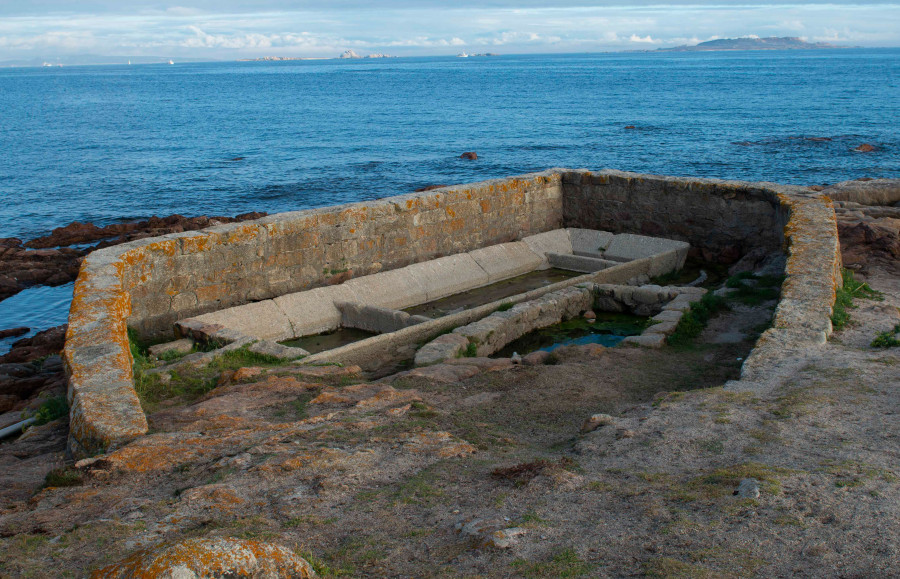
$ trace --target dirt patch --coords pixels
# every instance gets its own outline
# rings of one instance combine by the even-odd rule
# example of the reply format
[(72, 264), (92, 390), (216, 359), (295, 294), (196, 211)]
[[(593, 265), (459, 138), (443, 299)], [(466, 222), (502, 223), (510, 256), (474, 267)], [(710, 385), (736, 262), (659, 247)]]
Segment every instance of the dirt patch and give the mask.
[[(772, 301), (754, 306), (732, 303), (694, 341), (661, 349), (578, 347), (560, 349), (550, 365), (522, 366), (491, 360), (461, 360), (440, 369), (370, 382), (332, 367), (306, 375), (279, 367), (235, 373), (189, 406), (163, 408), (151, 417), (153, 433), (105, 457), (68, 466), (55, 480), (74, 484), (38, 490), (36, 480), (5, 496), (0, 519), (0, 574), (42, 576), (77, 575), (123, 558), (138, 548), (187, 537), (225, 536), (273, 541), (306, 556), (322, 576), (510, 577), (615, 576), (751, 577), (756, 576), (888, 576), (896, 566), (900, 493), (897, 375), (900, 352), (868, 346), (876, 334), (894, 323), (900, 296), (898, 280), (874, 268), (867, 279), (884, 300), (858, 300), (851, 324), (822, 349), (809, 351), (763, 393), (734, 392), (720, 386), (739, 377), (740, 364), (771, 317)], [(750, 499), (733, 494), (745, 479), (754, 479), (759, 496)]]

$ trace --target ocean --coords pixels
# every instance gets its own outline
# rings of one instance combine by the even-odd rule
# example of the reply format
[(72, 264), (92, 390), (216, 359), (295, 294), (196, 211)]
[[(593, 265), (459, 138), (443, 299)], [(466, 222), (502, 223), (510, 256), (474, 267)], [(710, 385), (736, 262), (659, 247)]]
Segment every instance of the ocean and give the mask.
[[(250, 211), (278, 212), (365, 200), (409, 192), (426, 185), (462, 183), (541, 170), (555, 166), (810, 184), (830, 183), (860, 177), (900, 177), (900, 48), (760, 52), (634, 53), (260, 62), (238, 62), (0, 69), (0, 237), (34, 238), (75, 220), (101, 225), (156, 215), (233, 215)], [(878, 147), (871, 154), (852, 151), (863, 142)], [(463, 151), (476, 151), (476, 162), (458, 158)]]

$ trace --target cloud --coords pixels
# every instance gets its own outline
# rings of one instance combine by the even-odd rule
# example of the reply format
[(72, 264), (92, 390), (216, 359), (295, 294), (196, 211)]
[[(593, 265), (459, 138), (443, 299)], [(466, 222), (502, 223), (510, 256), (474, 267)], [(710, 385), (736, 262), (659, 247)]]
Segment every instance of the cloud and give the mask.
[(425, 54), (451, 54), (465, 47), (502, 47), (503, 53), (616, 50), (633, 49), (637, 45), (672, 46), (719, 38), (759, 35), (770, 36), (799, 36), (860, 45), (900, 45), (900, 8), (879, 0), (853, 4), (767, 0), (765, 5), (723, 0), (687, 0), (662, 5), (657, 1), (644, 0), (626, 5), (623, 0), (567, 0), (553, 4), (551, 0), (461, 0), (451, 9), (436, 0), (387, 0), (376, 8), (356, 0), (333, 0), (329, 2), (262, 0), (253, 3), (228, 0), (183, 0), (177, 4), (159, 0), (135, 0), (134, 4), (108, 0), (84, 0), (78, 4), (49, 0), (34, 0), (14, 4), (36, 6), (31, 15), (1, 16), (22, 8), (0, 7), (0, 61), (46, 50), (163, 56), (225, 58), (282, 54), (288, 56), (335, 56), (347, 48), (404, 55)]
[(645, 37), (641, 37), (636, 34), (633, 34), (629, 37), (629, 41), (635, 43), (647, 43), (652, 44), (659, 43), (659, 41), (653, 39), (649, 34)]

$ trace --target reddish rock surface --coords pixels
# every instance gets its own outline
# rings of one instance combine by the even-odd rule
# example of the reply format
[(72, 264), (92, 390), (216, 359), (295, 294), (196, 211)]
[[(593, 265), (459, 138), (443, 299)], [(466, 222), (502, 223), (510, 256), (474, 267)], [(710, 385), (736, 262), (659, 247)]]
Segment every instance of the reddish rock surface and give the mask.
[(636, 129), (636, 126), (634, 125), (628, 125), (624, 127), (627, 130), (632, 130)]
[(871, 263), (877, 262), (890, 271), (900, 274), (900, 219), (887, 218), (875, 219), (859, 219), (839, 215), (838, 224), (838, 229), (842, 252), (842, 259), (845, 267), (865, 272)]
[(872, 144), (864, 143), (855, 148), (854, 150), (860, 152), (871, 152), (875, 150), (875, 148)]
[(66, 382), (62, 362), (59, 356), (64, 344), (66, 325), (41, 332), (32, 337), (19, 340), (14, 343), (10, 352), (0, 357), (0, 414), (13, 411), (17, 412), (27, 408), (33, 408), (40, 405), (42, 399), (35, 398), (38, 394), (46, 393), (51, 396), (65, 395)]
[[(5, 299), (29, 287), (36, 285), (56, 286), (74, 281), (77, 276), (82, 258), (93, 250), (147, 237), (200, 229), (218, 224), (256, 219), (267, 214), (256, 212), (242, 214), (235, 217), (186, 217), (175, 215), (163, 218), (153, 217), (145, 221), (115, 224), (100, 228), (93, 224), (76, 222), (54, 230), (50, 235), (34, 239), (26, 243), (17, 238), (0, 238), (0, 300)], [(75, 249), (66, 246), (95, 242), (100, 240), (98, 244), (90, 248)]]
[(475, 152), (465, 152), (459, 157), (462, 159), (473, 160), (477, 160), (478, 158), (477, 153)]
[(21, 339), (13, 343), (11, 350), (0, 357), (0, 364), (29, 362), (36, 359), (59, 353), (63, 349), (67, 325), (63, 325), (40, 332), (34, 336)]
[(261, 212), (240, 214), (234, 218), (224, 217), (186, 217), (176, 214), (164, 218), (152, 217), (145, 221), (112, 224), (104, 227), (99, 227), (90, 223), (74, 222), (67, 226), (55, 229), (50, 235), (34, 239), (25, 244), (28, 248), (37, 249), (87, 243), (100, 240), (110, 240), (105, 244), (99, 244), (97, 248), (142, 238), (178, 232), (197, 230), (224, 223), (256, 219), (267, 215)]

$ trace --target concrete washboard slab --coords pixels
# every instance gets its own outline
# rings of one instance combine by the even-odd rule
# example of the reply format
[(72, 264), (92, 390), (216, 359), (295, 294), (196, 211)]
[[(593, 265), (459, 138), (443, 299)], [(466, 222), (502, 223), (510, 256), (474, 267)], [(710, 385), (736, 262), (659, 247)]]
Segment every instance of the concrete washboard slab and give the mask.
[(353, 292), (355, 297), (354, 301), (364, 304), (393, 309), (400, 309), (428, 301), (429, 297), (425, 281), (419, 276), (414, 275), (411, 270), (414, 266), (406, 267), (352, 279), (344, 282), (343, 286)]
[(489, 284), (530, 272), (541, 266), (544, 261), (543, 255), (538, 255), (525, 243), (520, 241), (495, 245), (475, 250), (469, 253), (474, 260), (488, 275)]
[(289, 339), (294, 337), (292, 324), (286, 315), (276, 304), (274, 300), (266, 300), (258, 302), (251, 303), (194, 317), (194, 319), (203, 323), (220, 325), (250, 337), (275, 341)]
[(632, 234), (619, 234), (614, 236), (604, 253), (604, 258), (615, 261), (629, 261), (656, 256), (663, 253), (675, 252), (669, 259), (676, 269), (682, 267), (687, 256), (690, 245), (685, 242), (654, 237), (650, 237)]
[(575, 228), (569, 228), (573, 254), (587, 257), (600, 258), (615, 236), (612, 232)]
[(352, 301), (356, 299), (353, 291), (343, 285), (338, 285), (319, 288), (278, 297), (273, 300), (288, 319), (292, 326), (292, 337), (315, 334), (336, 329), (341, 325), (341, 311), (335, 306), (335, 301)]
[(535, 254), (542, 258), (542, 265), (537, 269), (547, 269), (551, 267), (547, 258), (547, 253), (566, 254), (571, 254), (573, 250), (569, 229), (557, 229), (554, 230), (523, 238), (522, 242), (526, 244)]
[(591, 273), (604, 270), (610, 267), (621, 265), (622, 263), (603, 259), (576, 254), (565, 254), (549, 253), (547, 256), (551, 266), (557, 268), (586, 273)]
[(425, 285), (427, 299), (423, 301), (430, 301), (482, 286), (490, 283), (488, 275), (468, 253), (453, 255), (408, 266), (404, 268), (412, 278)]

